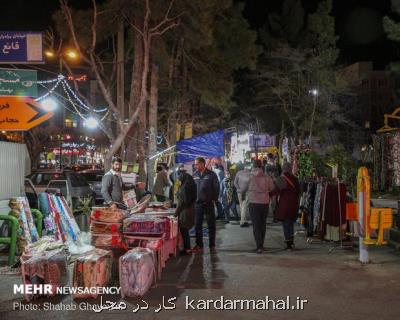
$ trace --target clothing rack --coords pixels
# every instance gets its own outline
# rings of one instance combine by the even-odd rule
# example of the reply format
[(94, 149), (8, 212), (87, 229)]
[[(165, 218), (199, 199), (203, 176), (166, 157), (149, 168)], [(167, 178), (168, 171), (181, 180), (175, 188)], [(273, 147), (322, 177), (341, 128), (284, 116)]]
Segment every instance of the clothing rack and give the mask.
[(339, 238), (340, 244), (338, 247), (332, 239), (331, 242), (332, 246), (330, 247), (329, 252), (330, 253), (336, 249), (342, 250), (347, 249), (353, 249), (353, 245), (348, 245), (344, 246), (343, 243), (343, 232), (342, 228), (343, 226), (342, 215), (342, 211), (340, 195), (340, 181), (341, 180), (337, 179), (338, 192), (339, 210)]
[[(347, 220), (343, 221), (342, 216), (343, 212), (342, 210), (341, 187), (341, 182), (338, 178), (324, 177), (320, 177), (316, 178), (310, 178), (302, 179), (301, 183), (311, 183), (322, 184), (323, 191), (319, 194), (323, 200), (320, 204), (320, 207), (322, 210), (320, 214), (320, 218), (317, 225), (312, 224), (312, 231), (313, 235), (309, 235), (309, 230), (311, 229), (305, 228), (305, 229), (296, 231), (295, 235), (302, 234), (306, 234), (306, 242), (309, 244), (326, 242), (322, 239), (314, 237), (316, 229), (320, 230), (325, 220), (325, 216), (327, 200), (327, 186), (333, 184), (337, 186), (338, 201), (339, 219), (339, 232), (338, 237), (339, 241), (335, 240), (329, 240), (330, 244), (329, 253), (336, 249), (344, 249), (353, 248), (353, 246), (345, 245), (344, 240), (343, 225)], [(308, 208), (305, 204), (305, 208), (311, 216), (313, 220), (312, 223), (316, 222), (314, 221), (314, 212), (310, 213), (309, 206)], [(315, 204), (316, 199), (315, 197), (314, 204)], [(326, 234), (322, 237), (325, 238)], [(309, 190), (307, 187), (307, 193)], [(310, 219), (310, 215), (308, 218)]]

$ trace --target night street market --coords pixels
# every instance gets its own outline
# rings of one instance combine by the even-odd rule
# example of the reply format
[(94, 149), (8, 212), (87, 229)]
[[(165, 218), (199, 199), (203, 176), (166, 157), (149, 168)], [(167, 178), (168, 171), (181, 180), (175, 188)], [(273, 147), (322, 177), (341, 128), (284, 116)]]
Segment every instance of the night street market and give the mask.
[(298, 319), (333, 320), (398, 319), (400, 309), (400, 0), (16, 0), (0, 4), (0, 319), (83, 319), (209, 319), (227, 316), (231, 319)]

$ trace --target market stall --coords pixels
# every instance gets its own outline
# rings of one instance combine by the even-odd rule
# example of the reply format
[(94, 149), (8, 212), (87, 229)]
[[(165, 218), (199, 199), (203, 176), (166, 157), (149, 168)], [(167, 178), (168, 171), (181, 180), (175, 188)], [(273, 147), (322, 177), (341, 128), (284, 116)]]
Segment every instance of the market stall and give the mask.
[[(58, 288), (68, 285), (85, 289), (81, 292), (73, 294), (73, 299), (90, 298), (95, 298), (99, 295), (90, 288), (106, 287), (120, 281), (121, 293), (122, 297), (143, 296), (157, 280), (161, 278), (162, 271), (170, 257), (176, 255), (176, 248), (178, 244), (178, 221), (174, 216), (175, 210), (168, 207), (168, 203), (150, 203), (148, 197), (138, 203), (130, 190), (124, 198), (127, 210), (115, 209), (108, 207), (93, 207), (90, 218), (90, 231), (87, 235), (80, 230), (69, 207), (62, 196), (44, 193), (40, 196), (44, 213), (44, 236), (40, 238), (32, 223), (26, 203), (23, 198), (18, 198), (13, 206), (20, 212), (18, 216), (21, 222), (20, 241), (22, 254), (20, 258), (23, 284), (33, 284), (40, 278), (40, 284), (47, 285), (52, 289), (49, 293), (25, 294), (26, 301), (30, 301), (43, 296), (54, 296)], [(68, 268), (69, 262), (73, 264), (71, 278), (69, 274), (72, 270)], [(72, 278), (72, 283), (67, 282)]]
[(377, 191), (389, 191), (400, 186), (400, 131), (394, 131), (390, 132), (383, 132), (373, 136), (374, 159), (373, 182), (373, 188)]

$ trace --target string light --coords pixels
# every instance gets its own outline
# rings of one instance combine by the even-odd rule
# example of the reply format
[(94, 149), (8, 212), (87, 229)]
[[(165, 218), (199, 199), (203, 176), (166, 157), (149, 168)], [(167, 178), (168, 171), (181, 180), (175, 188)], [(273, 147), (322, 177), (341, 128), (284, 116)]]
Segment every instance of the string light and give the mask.
[[(35, 81), (35, 83), (42, 84), (40, 85), (56, 82), (56, 84), (45, 94), (35, 99), (35, 101), (40, 101), (44, 99), (54, 92), (54, 91), (61, 83), (63, 86), (64, 92), (65, 92), (68, 97), (69, 95), (68, 92), (70, 92), (74, 98), (78, 101), (81, 106), (82, 107), (88, 111), (92, 111), (98, 113), (102, 113), (108, 111), (108, 108), (90, 110), (92, 109), (86, 105), (76, 94), (69, 85), (68, 83), (63, 75), (59, 75), (56, 79), (53, 79), (41, 81)], [(70, 97), (69, 97), (69, 101), (73, 104), (75, 109), (77, 110)], [(105, 114), (103, 118), (107, 117), (106, 116)]]
[(79, 110), (76, 106), (74, 102), (72, 100), (65, 87), (65, 83), (63, 82), (62, 81), (62, 86), (67, 96), (68, 101), (69, 101), (79, 116), (84, 120), (86, 120), (85, 116), (81, 114)]
[(77, 96), (68, 83), (68, 82), (65, 81), (65, 85), (68, 90), (73, 96), (81, 105), (84, 108), (89, 111), (92, 109), (89, 107)]
[(59, 85), (62, 81), (63, 80), (58, 80), (56, 84), (45, 94), (42, 96), (35, 99), (35, 101), (39, 101), (38, 102), (44, 99), (49, 96), (49, 95), (53, 93), (53, 92)]
[(66, 78), (62, 75), (58, 75), (57, 78), (48, 80), (34, 81), (32, 82), (36, 83), (41, 84), (51, 83), (61, 80), (62, 80)]

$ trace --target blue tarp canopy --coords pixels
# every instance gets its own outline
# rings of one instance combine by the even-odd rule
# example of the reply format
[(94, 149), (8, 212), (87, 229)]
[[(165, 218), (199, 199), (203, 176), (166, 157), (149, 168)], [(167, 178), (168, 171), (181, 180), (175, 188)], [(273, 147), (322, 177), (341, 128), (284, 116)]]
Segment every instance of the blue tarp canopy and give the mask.
[(225, 155), (224, 148), (224, 130), (219, 130), (207, 134), (195, 136), (191, 138), (178, 141), (176, 145), (176, 152), (177, 150), (176, 161), (178, 163), (185, 163), (190, 162), (195, 160), (195, 158), (200, 156), (205, 158), (220, 157)]

